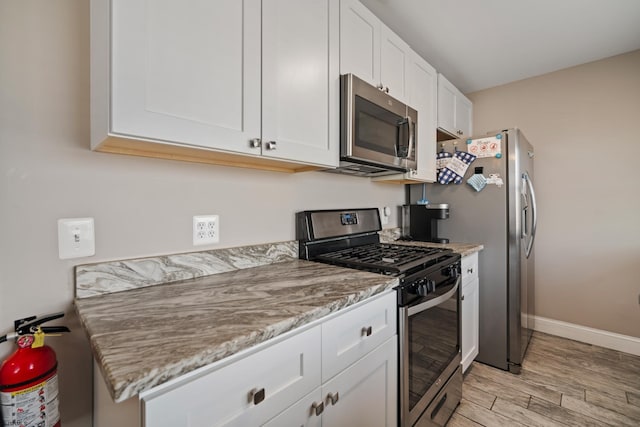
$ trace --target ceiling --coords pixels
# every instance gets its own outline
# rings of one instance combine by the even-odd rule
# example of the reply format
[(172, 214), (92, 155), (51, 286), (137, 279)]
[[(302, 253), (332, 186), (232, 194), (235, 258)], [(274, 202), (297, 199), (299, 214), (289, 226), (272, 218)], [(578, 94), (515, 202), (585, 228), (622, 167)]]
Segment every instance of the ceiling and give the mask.
[(640, 0), (360, 0), (375, 14), (424, 58), (463, 92), (468, 93), (522, 79), (640, 49)]

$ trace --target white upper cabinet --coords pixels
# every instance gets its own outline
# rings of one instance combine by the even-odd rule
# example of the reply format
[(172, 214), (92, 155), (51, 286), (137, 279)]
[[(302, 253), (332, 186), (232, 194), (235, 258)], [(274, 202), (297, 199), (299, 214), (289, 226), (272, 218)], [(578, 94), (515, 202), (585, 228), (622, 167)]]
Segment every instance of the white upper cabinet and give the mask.
[(92, 149), (206, 162), (260, 167), (271, 163), (259, 161), (266, 157), (281, 160), (285, 168), (295, 169), (292, 162), (336, 167), (338, 161), (339, 37), (339, 0), (229, 0), (186, 2), (174, 0), (91, 0), (92, 110)]
[(262, 152), (265, 156), (332, 166), (337, 166), (339, 135), (339, 0), (263, 0), (262, 38)]
[(372, 85), (380, 87), (380, 31), (381, 23), (378, 18), (358, 1), (354, 0), (341, 0), (340, 5), (340, 74), (352, 73)]
[(406, 72), (411, 50), (409, 46), (386, 26), (368, 9), (357, 0), (341, 0), (340, 23), (340, 74), (351, 73), (384, 91), (402, 102), (406, 102)]
[(438, 94), (437, 98), (438, 108), (437, 118), (438, 128), (446, 132), (455, 138), (459, 138), (472, 135), (472, 102), (467, 98), (451, 83), (441, 74), (438, 74)]
[(245, 1), (249, 7), (243, 7), (243, 2), (231, 0), (186, 5), (177, 1), (112, 0), (111, 5), (111, 112), (110, 132), (121, 136), (175, 142), (247, 153), (251, 151), (249, 140), (260, 136), (260, 2), (256, 0)]
[(437, 116), (437, 71), (416, 53), (411, 50), (407, 70), (407, 103), (418, 111), (417, 144), (417, 168), (406, 173), (375, 178), (376, 181), (395, 183), (409, 183), (434, 182), (436, 178), (436, 138)]
[(405, 42), (385, 25), (381, 23), (381, 43), (380, 66), (380, 84), (385, 87), (383, 90), (392, 96), (404, 102), (408, 103), (407, 85), (408, 69), (410, 58), (413, 52)]

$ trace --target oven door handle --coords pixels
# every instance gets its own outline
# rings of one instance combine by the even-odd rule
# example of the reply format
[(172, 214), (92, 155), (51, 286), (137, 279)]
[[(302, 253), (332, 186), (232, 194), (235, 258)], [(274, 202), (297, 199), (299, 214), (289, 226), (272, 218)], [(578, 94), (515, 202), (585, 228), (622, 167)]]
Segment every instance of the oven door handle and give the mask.
[(462, 276), (459, 276), (457, 279), (455, 284), (452, 289), (448, 291), (444, 294), (420, 304), (413, 306), (409, 307), (407, 311), (408, 316), (418, 313), (436, 306), (451, 298), (457, 291), (461, 282)]

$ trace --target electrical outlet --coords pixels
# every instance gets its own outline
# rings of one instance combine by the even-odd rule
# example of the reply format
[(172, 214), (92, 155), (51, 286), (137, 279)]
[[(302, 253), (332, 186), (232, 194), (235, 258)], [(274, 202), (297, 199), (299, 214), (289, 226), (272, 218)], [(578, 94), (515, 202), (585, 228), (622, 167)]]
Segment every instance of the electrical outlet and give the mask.
[(219, 243), (219, 219), (218, 215), (199, 215), (193, 217), (193, 245), (199, 245)]

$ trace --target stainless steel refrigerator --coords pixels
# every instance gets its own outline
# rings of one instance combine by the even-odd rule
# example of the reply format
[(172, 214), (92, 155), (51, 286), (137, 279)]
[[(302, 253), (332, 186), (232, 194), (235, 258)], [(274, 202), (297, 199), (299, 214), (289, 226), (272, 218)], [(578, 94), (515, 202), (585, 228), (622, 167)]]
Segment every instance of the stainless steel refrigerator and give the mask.
[[(533, 328), (535, 278), (533, 245), (535, 237), (537, 217), (534, 186), (534, 149), (519, 129), (509, 129), (489, 136), (498, 147), (478, 144), (482, 139), (461, 139), (438, 143), (438, 150), (454, 153), (456, 148), (462, 151), (487, 149), (482, 153), (492, 157), (479, 157), (470, 164), (460, 184), (427, 184), (426, 196), (430, 203), (449, 203), (449, 218), (439, 221), (439, 236), (454, 242), (470, 242), (484, 244), (484, 250), (479, 253), (479, 319), (479, 354), (476, 360), (492, 366), (516, 373), (520, 370)], [(479, 192), (466, 182), (482, 166), (482, 176), (490, 180)], [(413, 185), (409, 194), (412, 204), (422, 198), (422, 185)]]

